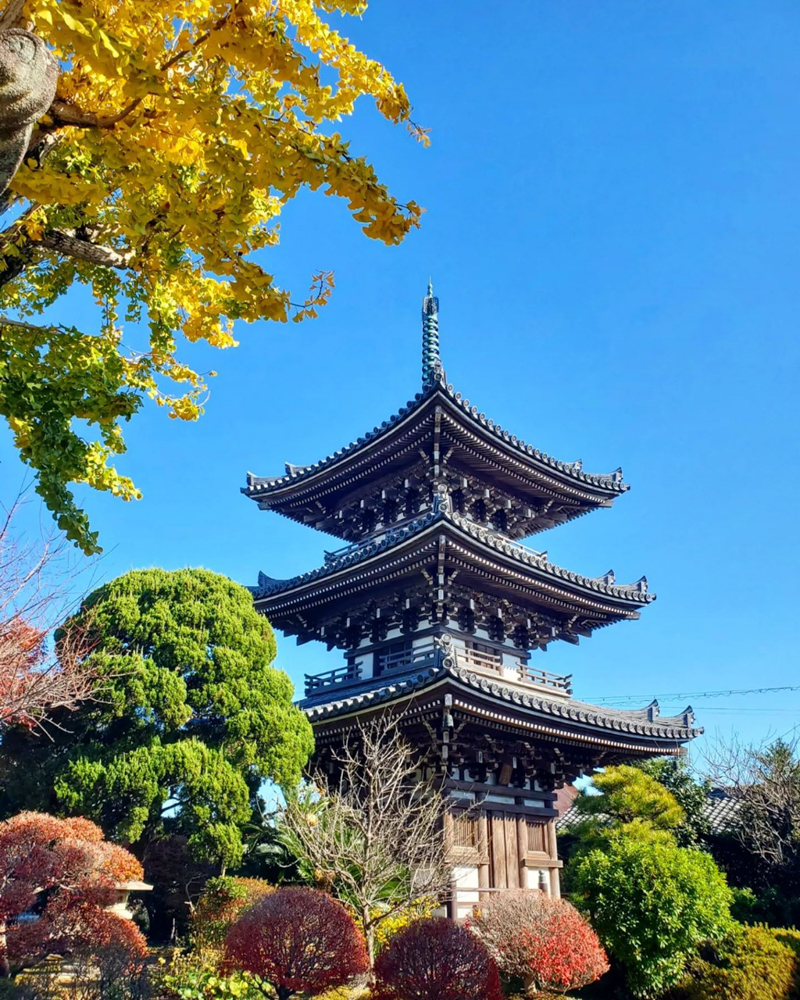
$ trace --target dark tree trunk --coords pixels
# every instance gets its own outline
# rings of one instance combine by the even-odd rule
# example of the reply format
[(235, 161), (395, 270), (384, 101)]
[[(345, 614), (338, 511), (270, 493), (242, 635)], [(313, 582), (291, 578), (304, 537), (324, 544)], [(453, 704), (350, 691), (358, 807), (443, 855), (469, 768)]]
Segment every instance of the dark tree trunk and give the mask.
[(29, 32), (18, 28), (0, 30), (0, 194), (6, 190), (25, 156), (35, 122), (47, 112), (55, 96), (58, 77), (58, 66), (41, 39)]

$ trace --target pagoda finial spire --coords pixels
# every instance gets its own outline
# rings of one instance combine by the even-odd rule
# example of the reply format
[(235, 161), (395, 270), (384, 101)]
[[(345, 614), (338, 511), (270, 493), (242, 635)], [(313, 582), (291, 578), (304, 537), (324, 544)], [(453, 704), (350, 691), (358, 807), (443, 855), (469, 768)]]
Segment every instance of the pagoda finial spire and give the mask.
[(440, 356), (439, 347), (438, 319), (439, 301), (437, 297), (433, 295), (432, 282), (429, 277), (427, 292), (424, 298), (422, 306), (423, 336), (422, 365), (423, 389), (443, 377), (443, 368)]

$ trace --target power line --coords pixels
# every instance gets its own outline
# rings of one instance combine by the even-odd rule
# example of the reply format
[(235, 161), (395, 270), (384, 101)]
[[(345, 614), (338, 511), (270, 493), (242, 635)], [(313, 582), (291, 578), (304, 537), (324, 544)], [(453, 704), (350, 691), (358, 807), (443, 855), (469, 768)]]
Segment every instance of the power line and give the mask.
[(600, 705), (614, 703), (613, 704), (635, 702), (640, 703), (654, 698), (666, 701), (705, 698), (712, 698), (771, 693), (792, 691), (793, 692), (800, 691), (800, 685), (789, 685), (785, 686), (744, 689), (731, 689), (725, 690), (664, 693), (654, 695), (616, 695), (593, 697), (588, 697), (587, 700)]
[(740, 707), (718, 706), (706, 705), (701, 703), (691, 706), (696, 710), (703, 713), (712, 712), (727, 713), (739, 715), (739, 714), (752, 713), (760, 715), (771, 714), (788, 714), (796, 717), (799, 714), (797, 708), (771, 707)]

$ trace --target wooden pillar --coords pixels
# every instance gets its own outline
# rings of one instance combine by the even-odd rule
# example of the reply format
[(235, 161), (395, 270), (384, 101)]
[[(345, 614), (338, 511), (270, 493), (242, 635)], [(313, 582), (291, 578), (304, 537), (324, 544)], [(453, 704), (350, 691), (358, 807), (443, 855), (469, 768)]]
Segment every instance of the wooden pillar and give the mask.
[[(443, 815), (445, 848), (449, 853), (455, 844), (453, 814), (447, 809)], [(455, 880), (451, 878), (450, 889), (450, 899), (447, 906), (448, 913), (448, 917), (453, 920), (457, 919), (458, 914), (457, 899), (457, 888)]]
[(481, 810), (478, 817), (478, 846), (480, 858), (478, 869), (479, 899), (483, 899), (487, 894), (481, 894), (480, 890), (490, 888), (490, 865), (489, 834), (487, 816), (485, 811)]
[(519, 874), (519, 884), (520, 888), (527, 888), (527, 868), (526, 863), (528, 851), (528, 831), (527, 822), (525, 816), (517, 816), (517, 843)]
[(445, 849), (449, 851), (455, 846), (454, 830), (454, 822), (452, 813), (448, 810), (445, 810), (443, 818), (445, 845)]
[[(553, 861), (558, 861), (558, 856), (556, 826), (555, 820), (551, 819), (547, 825), (547, 832), (549, 849), (549, 853)], [(560, 873), (557, 867), (550, 868), (550, 893), (553, 898), (560, 898), (561, 894), (560, 887)]]

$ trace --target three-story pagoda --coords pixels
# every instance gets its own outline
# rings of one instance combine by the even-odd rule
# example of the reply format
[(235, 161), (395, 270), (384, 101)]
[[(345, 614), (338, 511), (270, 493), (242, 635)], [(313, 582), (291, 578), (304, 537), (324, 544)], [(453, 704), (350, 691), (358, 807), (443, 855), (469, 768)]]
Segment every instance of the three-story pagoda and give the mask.
[(265, 478), (249, 474), (243, 492), (265, 510), (271, 510), (337, 538), (344, 544), (325, 553), (323, 566), (293, 578), (279, 581), (260, 573), (254, 603), (278, 629), (301, 643), (315, 639), (343, 652), (344, 664), (306, 678), (303, 707), (314, 727), (318, 759), (324, 760), (352, 727), (387, 710), (393, 713), (432, 769), (444, 775), (449, 807), (448, 834), (454, 865), (453, 916), (464, 916), (485, 892), (520, 887), (559, 893), (554, 790), (598, 766), (680, 752), (697, 733), (690, 707), (676, 717), (660, 717), (657, 702), (632, 712), (601, 708), (573, 699), (571, 678), (542, 670), (540, 652), (555, 640), (573, 643), (614, 622), (635, 620), (653, 599), (644, 577), (630, 585), (618, 584), (611, 572), (593, 579), (561, 568), (519, 540), (610, 505), (628, 489), (619, 470), (603, 476), (584, 472), (580, 462), (557, 462), (499, 426), (447, 384), (438, 349), (438, 302), (430, 286), (423, 302), (423, 379), (421, 392), (395, 415), (338, 452), (310, 466), (289, 465), (284, 476)]

